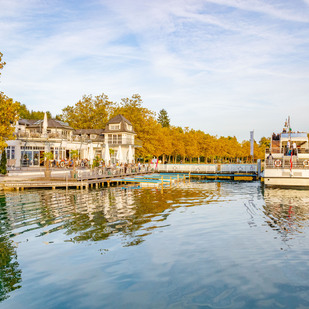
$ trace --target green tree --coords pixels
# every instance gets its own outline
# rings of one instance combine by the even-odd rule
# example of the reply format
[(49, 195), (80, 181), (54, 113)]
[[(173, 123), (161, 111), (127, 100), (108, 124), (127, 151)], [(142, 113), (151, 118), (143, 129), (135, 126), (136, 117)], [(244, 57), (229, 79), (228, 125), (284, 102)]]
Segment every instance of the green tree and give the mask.
[(4, 176), (7, 172), (7, 160), (6, 153), (5, 149), (3, 149), (1, 157), (0, 168), (0, 174), (4, 174)]
[[(25, 104), (20, 104), (19, 111), (18, 110), (19, 116), (19, 118), (24, 119), (32, 119), (37, 120), (44, 119), (44, 116), (45, 112), (41, 111), (32, 111), (34, 110), (29, 111), (26, 106)], [(50, 112), (48, 111), (46, 112), (48, 119), (52, 118), (52, 116)]]
[(161, 125), (163, 127), (169, 127), (170, 125), (170, 120), (168, 116), (167, 111), (165, 109), (161, 109), (159, 112), (157, 120)]

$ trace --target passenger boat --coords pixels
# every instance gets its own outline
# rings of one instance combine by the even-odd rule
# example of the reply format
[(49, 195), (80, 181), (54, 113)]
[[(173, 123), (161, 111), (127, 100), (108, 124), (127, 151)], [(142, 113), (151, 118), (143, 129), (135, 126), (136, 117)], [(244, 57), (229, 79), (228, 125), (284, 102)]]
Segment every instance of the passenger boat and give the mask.
[(308, 134), (304, 132), (293, 132), (290, 127), (290, 119), (288, 118), (281, 133), (272, 135), (270, 149), (266, 149), (264, 168), (264, 182), (265, 186), (288, 187), (304, 187), (309, 188), (309, 155)]

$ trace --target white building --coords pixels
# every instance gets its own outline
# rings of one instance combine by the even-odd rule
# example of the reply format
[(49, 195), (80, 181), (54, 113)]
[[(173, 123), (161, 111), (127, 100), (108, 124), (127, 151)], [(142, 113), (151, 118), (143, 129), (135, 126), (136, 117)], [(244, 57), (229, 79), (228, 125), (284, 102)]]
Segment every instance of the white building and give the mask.
[(28, 166), (39, 166), (43, 164), (43, 156), (44, 152), (52, 152), (55, 160), (63, 160), (70, 159), (70, 150), (79, 150), (80, 159), (87, 159), (91, 161), (96, 157), (103, 158), (105, 149), (112, 149), (111, 154), (111, 162), (114, 163), (117, 161), (130, 163), (134, 162), (135, 148), (142, 146), (136, 144), (135, 139), (136, 134), (129, 120), (122, 115), (118, 115), (108, 121), (105, 129), (87, 129), (75, 130), (66, 123), (55, 119), (35, 120), (19, 119), (15, 132), (16, 139), (7, 141), (8, 146), (6, 149), (7, 152), (8, 166), (13, 165), (17, 167)]

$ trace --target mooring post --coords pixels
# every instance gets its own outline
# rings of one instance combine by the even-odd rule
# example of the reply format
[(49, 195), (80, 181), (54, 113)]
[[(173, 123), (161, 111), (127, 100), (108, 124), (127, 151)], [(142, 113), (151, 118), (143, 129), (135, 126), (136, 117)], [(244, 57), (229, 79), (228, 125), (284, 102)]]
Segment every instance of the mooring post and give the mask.
[(177, 174), (177, 182), (179, 182), (179, 174)]
[(191, 177), (191, 172), (189, 172), (189, 182)]

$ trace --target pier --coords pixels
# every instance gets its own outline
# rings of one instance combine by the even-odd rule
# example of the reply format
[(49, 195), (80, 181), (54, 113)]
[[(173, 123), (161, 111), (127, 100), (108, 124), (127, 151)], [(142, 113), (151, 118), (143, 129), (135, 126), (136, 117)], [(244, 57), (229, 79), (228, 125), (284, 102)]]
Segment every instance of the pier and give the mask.
[(124, 171), (123, 169), (111, 169), (77, 170), (72, 178), (72, 170), (52, 170), (52, 177), (48, 178), (43, 177), (45, 171), (21, 171), (13, 173), (11, 176), (0, 179), (0, 190), (15, 190), (17, 191), (27, 189), (51, 189), (53, 190), (58, 188), (67, 189), (73, 188), (82, 190), (95, 189), (112, 186), (136, 184), (140, 187), (170, 187), (179, 182), (193, 179), (225, 180), (238, 181), (253, 181), (259, 179), (259, 166), (256, 164), (227, 164), (223, 165), (215, 164), (202, 164), (196, 165), (192, 164), (164, 165), (161, 164), (156, 167), (146, 166), (139, 168)]

